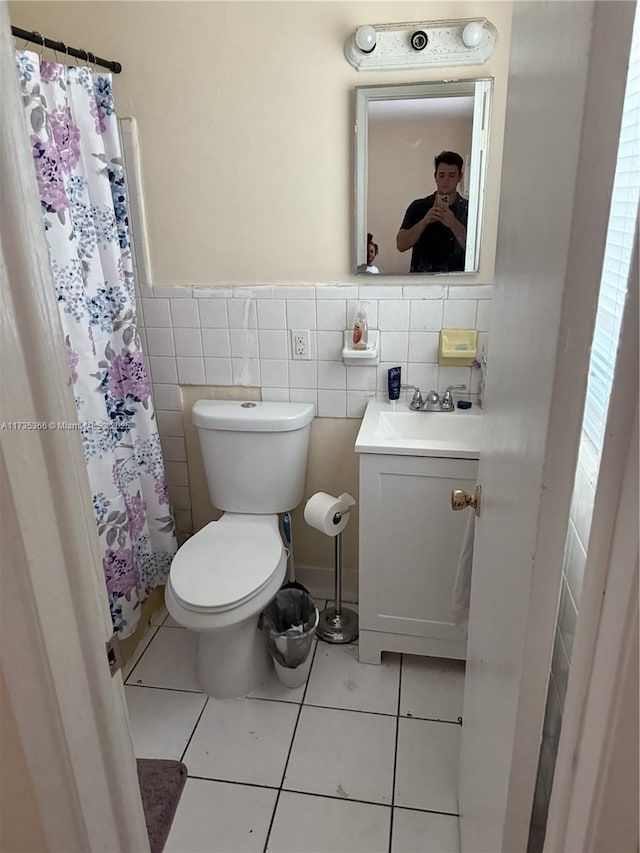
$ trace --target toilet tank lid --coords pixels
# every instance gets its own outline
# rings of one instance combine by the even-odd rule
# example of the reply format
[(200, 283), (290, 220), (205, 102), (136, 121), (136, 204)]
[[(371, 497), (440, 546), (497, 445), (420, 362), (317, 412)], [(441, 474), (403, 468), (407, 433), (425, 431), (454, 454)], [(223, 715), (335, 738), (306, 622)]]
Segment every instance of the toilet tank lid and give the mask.
[(192, 422), (197, 427), (212, 429), (261, 432), (290, 431), (302, 428), (314, 420), (315, 408), (312, 403), (234, 401), (224, 400), (197, 400), (192, 409)]

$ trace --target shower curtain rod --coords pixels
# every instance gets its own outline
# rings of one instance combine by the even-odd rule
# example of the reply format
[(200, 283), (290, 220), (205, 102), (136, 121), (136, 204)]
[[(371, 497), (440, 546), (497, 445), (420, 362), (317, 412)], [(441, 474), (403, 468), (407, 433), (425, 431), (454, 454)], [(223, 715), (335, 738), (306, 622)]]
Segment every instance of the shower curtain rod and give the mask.
[(116, 74), (121, 73), (122, 67), (119, 62), (104, 59), (84, 50), (70, 47), (60, 41), (56, 41), (43, 37), (38, 31), (30, 31), (24, 30), (15, 26), (11, 26), (12, 35), (17, 38), (32, 42), (59, 52), (63, 52), (68, 55), (90, 62), (92, 64), (107, 68)]

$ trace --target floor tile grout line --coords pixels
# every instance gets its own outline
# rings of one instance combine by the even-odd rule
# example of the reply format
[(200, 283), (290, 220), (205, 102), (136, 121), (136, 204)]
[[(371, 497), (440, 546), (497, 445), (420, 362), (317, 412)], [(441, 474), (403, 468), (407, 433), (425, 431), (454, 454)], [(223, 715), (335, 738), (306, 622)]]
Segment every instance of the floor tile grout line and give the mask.
[[(180, 761), (184, 763), (184, 759), (194, 735), (197, 728), (202, 717), (209, 702), (209, 697), (207, 695), (202, 709), (198, 717), (190, 734), (182, 754)], [(187, 775), (188, 773), (188, 767), (187, 769)]]
[(395, 794), (397, 763), (397, 757), (399, 733), (400, 716), (402, 689), (402, 674), (404, 655), (400, 654), (397, 707), (393, 770), (392, 785), (391, 808), (389, 835), (389, 853), (392, 853), (393, 843), (393, 833), (395, 806)]
[(145, 646), (137, 660), (126, 677), (124, 683), (126, 684), (129, 680), (138, 666), (140, 662), (149, 648), (153, 640), (157, 634), (161, 626), (153, 626), (149, 623), (149, 628), (155, 629), (151, 631), (151, 635), (148, 642)]
[(293, 745), (303, 707), (306, 694), (317, 651), (317, 641), (313, 648), (311, 665), (305, 683), (303, 694), (298, 709), (298, 711), (287, 754), (280, 783), (266, 837), (264, 846), (263, 853), (267, 853), (268, 845), (280, 798)]

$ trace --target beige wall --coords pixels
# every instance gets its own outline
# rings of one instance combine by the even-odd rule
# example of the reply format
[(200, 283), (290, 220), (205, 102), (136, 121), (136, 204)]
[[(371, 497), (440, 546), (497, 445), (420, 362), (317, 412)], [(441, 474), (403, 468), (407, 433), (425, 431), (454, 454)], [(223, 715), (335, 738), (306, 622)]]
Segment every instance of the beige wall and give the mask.
[(10, 703), (3, 672), (0, 666), (0, 851), (7, 853), (45, 853), (48, 849), (31, 779), (12, 707)]
[[(306, 283), (346, 281), (352, 268), (353, 150), (353, 90), (355, 86), (486, 76), (496, 77), (487, 202), (487, 239), (495, 234), (512, 6), (509, 2), (215, 2), (50, 2), (11, 2), (9, 6), (12, 23), (119, 60), (125, 70), (113, 79), (119, 114), (136, 116), (139, 127), (154, 284)], [(488, 17), (500, 32), (496, 53), (486, 65), (404, 72), (356, 72), (342, 55), (345, 39), (361, 24), (425, 19)]]
[[(399, 253), (396, 248), (395, 239), (407, 208), (414, 199), (426, 196), (435, 191), (433, 160), (435, 155), (444, 149), (459, 152), (465, 163), (471, 150), (473, 104), (468, 117), (444, 118), (427, 122), (423, 119), (382, 121), (369, 122), (368, 227), (380, 249), (376, 264), (382, 273), (409, 273), (411, 252)], [(460, 184), (459, 191), (466, 196)]]

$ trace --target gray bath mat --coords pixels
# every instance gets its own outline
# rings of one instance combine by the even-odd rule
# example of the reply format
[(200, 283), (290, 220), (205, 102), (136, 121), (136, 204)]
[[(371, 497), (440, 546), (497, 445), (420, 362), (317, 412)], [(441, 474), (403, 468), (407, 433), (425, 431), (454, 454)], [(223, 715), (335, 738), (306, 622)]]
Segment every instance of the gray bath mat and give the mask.
[(183, 763), (173, 760), (151, 759), (137, 759), (137, 770), (151, 853), (161, 853), (166, 842), (187, 776), (187, 768)]

